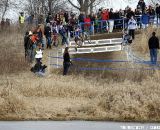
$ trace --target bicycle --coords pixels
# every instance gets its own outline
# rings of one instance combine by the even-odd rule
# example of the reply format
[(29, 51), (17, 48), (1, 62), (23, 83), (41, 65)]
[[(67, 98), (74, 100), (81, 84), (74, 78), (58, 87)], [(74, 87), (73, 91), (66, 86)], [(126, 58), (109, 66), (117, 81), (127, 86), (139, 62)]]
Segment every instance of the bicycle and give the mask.
[(83, 34), (84, 43), (86, 40), (90, 45), (91, 43), (91, 39), (90, 32), (86, 31), (84, 31)]
[(128, 33), (128, 30), (124, 30), (121, 32), (123, 32), (122, 45), (125, 46), (130, 45), (132, 42), (132, 35), (131, 37)]

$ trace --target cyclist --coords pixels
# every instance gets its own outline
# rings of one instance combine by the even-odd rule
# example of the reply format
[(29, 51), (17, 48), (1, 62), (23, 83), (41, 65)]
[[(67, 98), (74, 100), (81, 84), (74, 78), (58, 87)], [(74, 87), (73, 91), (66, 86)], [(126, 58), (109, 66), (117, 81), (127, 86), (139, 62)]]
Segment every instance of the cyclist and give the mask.
[(132, 42), (132, 35), (131, 37), (128, 33), (128, 30), (127, 29), (123, 31), (123, 39), (122, 44), (123, 46), (128, 45), (130, 45)]
[(82, 36), (82, 31), (78, 25), (75, 30), (75, 41), (76, 45), (75, 49), (77, 52), (77, 47), (81, 47), (83, 45), (84, 41), (83, 34)]

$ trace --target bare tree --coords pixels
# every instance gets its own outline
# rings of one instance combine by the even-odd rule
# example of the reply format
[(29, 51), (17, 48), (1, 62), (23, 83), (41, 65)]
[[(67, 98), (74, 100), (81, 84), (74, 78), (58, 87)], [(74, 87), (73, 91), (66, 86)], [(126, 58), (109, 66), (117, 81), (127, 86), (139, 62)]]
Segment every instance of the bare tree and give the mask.
[(1, 12), (1, 16), (2, 14), (1, 18), (3, 19), (8, 9), (9, 5), (9, 0), (3, 0), (0, 2)]
[(56, 11), (58, 7), (60, 10), (62, 7), (63, 9), (66, 2), (66, 0), (27, 0), (28, 4), (26, 5), (26, 9), (29, 14), (36, 14), (34, 15), (47, 14), (49, 12), (54, 13), (55, 9)]
[[(89, 13), (88, 12), (88, 11), (91, 6), (91, 11), (93, 7), (94, 6), (99, 3), (103, 1), (101, 0), (76, 0), (76, 1), (78, 5), (74, 4), (73, 1), (74, 0), (68, 0), (68, 1), (73, 7), (77, 9), (81, 12)], [(98, 2), (98, 3), (95, 2), (99, 1)]]
[(149, 3), (156, 5), (158, 3), (160, 3), (160, 0), (148, 0)]
[(6, 16), (7, 12), (12, 11), (19, 9), (21, 9), (21, 4), (19, 4), (17, 0), (16, 1), (14, 0), (1, 0), (0, 3), (0, 15), (1, 19), (2, 19)]

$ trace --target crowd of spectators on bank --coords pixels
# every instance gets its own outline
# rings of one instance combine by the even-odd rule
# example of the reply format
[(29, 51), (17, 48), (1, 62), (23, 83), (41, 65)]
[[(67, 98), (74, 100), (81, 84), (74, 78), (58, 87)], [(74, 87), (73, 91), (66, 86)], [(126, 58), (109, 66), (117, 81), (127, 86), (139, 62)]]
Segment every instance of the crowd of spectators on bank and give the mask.
[[(116, 30), (128, 29), (129, 30), (129, 34), (134, 40), (134, 32), (136, 28), (144, 28), (148, 26), (149, 24), (153, 25), (156, 18), (156, 23), (159, 23), (160, 15), (160, 5), (156, 3), (156, 7), (148, 6), (146, 6), (146, 4), (143, 0), (139, 0), (139, 1), (135, 10), (134, 10), (128, 6), (123, 11), (122, 9), (118, 10), (104, 8), (100, 8), (97, 12), (97, 13), (92, 12), (89, 14), (82, 12), (78, 15), (72, 12), (62, 11), (62, 10), (58, 13), (56, 14), (48, 13), (47, 17), (44, 19), (43, 15), (40, 15), (35, 21), (35, 16), (33, 15), (29, 16), (28, 18), (24, 19), (24, 15), (22, 12), (20, 17), (19, 18), (19, 24), (21, 25), (25, 24), (25, 21), (29, 26), (30, 24), (29, 28), (26, 33), (24, 40), (25, 54), (25, 58), (29, 60), (31, 62), (33, 62), (36, 57), (36, 61), (37, 65), (41, 65), (42, 54), (42, 50), (46, 48), (51, 49), (53, 45), (54, 46), (56, 47), (58, 46), (59, 38), (60, 36), (61, 41), (59, 42), (63, 45), (67, 45), (69, 43), (69, 39), (75, 37), (75, 33), (77, 29), (78, 30), (82, 33), (86, 31), (87, 31), (91, 34), (97, 33), (110, 32), (110, 33)], [(1, 24), (1, 28), (5, 29), (5, 26), (9, 26), (9, 20), (6, 20), (2, 19)], [(45, 68), (47, 66), (41, 66), (42, 68), (44, 67)], [(23, 27), (25, 26), (21, 26), (19, 27)]]
[[(90, 32), (94, 33), (103, 32), (107, 32), (107, 31), (111, 32), (115, 29), (122, 29), (124, 26), (124, 22), (125, 23), (126, 26), (125, 27), (127, 27), (128, 22), (132, 15), (134, 17), (138, 23), (139, 28), (140, 26), (141, 28), (144, 23), (144, 25), (153, 24), (154, 22), (155, 17), (157, 17), (157, 22), (159, 22), (160, 10), (160, 5), (156, 3), (156, 7), (151, 6), (150, 4), (148, 7), (144, 1), (145, 0), (139, 0), (139, 1), (135, 10), (134, 10), (128, 6), (124, 9), (126, 10), (119, 9), (121, 10), (114, 10), (113, 8), (109, 9), (105, 8), (100, 8), (97, 12), (97, 13), (92, 12), (89, 14), (84, 13), (86, 12), (80, 12), (80, 13), (79, 17), (77, 14), (61, 11), (55, 15), (49, 14), (46, 19), (46, 23), (56, 23), (56, 25), (67, 25), (70, 31), (73, 31), (75, 27), (79, 24), (80, 25), (82, 30), (88, 29)], [(125, 19), (123, 22), (123, 18), (125, 18)]]

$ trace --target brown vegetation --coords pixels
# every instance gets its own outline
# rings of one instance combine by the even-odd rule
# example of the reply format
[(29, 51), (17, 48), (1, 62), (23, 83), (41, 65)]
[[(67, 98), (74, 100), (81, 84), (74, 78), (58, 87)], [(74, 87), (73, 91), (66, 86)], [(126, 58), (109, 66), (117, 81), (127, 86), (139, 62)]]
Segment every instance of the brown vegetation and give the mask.
[[(20, 69), (15, 69), (18, 73), (11, 73), (16, 71), (9, 71), (10, 73), (5, 69), (1, 69), (6, 74), (2, 73), (0, 76), (0, 119), (3, 120), (104, 120), (127, 121), (160, 121), (160, 89), (159, 80), (160, 76), (159, 71), (148, 71), (140, 70), (117, 72), (119, 71), (113, 71), (93, 72), (89, 71), (85, 72), (75, 71), (67, 76), (65, 77), (61, 75), (60, 70), (53, 69), (50, 74), (45, 77), (41, 78), (36, 76), (28, 71), (27, 64), (22, 60), (18, 60), (14, 62), (17, 64), (12, 64), (12, 68), (17, 68), (16, 65)], [(146, 51), (144, 48), (143, 54), (140, 47), (140, 46), (144, 46), (148, 43), (144, 42), (136, 42), (146, 37), (138, 37), (133, 45), (133, 49), (139, 54), (144, 57), (149, 59), (146, 55)], [(97, 58), (102, 58), (101, 56), (118, 59), (125, 58), (125, 54), (123, 52), (119, 53), (110, 53), (107, 55), (96, 55)], [(6, 45), (11, 44), (10, 40), (9, 40), (3, 36), (2, 38)], [(118, 66), (124, 68), (131, 67), (131, 64), (119, 64)], [(22, 45), (22, 40), (18, 40), (19, 38), (22, 39), (22, 37), (17, 38), (17, 43)], [(8, 56), (3, 53), (1, 55), (2, 60)], [(14, 55), (14, 57), (18, 56), (16, 59), (24, 57), (20, 54), (18, 55)], [(106, 66), (115, 67), (118, 65), (110, 64)], [(132, 67), (139, 67), (143, 68), (144, 66), (135, 65)], [(44, 57), (45, 61), (47, 58), (47, 50)], [(6, 49), (6, 52), (11, 52), (13, 53), (10, 49)], [(15, 39), (16, 37), (14, 33), (9, 36), (14, 36)], [(14, 53), (15, 52), (18, 50), (16, 45)], [(0, 49), (3, 51), (2, 46)], [(85, 65), (88, 66), (89, 62)], [(0, 68), (1, 68), (2, 64), (0, 64)], [(105, 67), (105, 64), (101, 65)], [(3, 67), (9, 67), (8, 65)], [(142, 34), (145, 36), (147, 34)], [(0, 46), (4, 45), (2, 43)], [(20, 48), (23, 49), (23, 46)], [(86, 57), (89, 55), (85, 55)], [(94, 56), (90, 56), (91, 58)]]
[(23, 71), (26, 71), (28, 69), (28, 65), (24, 58), (23, 40), (19, 33), (17, 33), (16, 28), (11, 28), (13, 29), (8, 30), (5, 32), (1, 32), (0, 35), (1, 35), (0, 42), (0, 70), (1, 74), (11, 73), (15, 73)]

